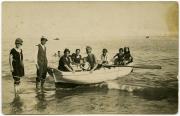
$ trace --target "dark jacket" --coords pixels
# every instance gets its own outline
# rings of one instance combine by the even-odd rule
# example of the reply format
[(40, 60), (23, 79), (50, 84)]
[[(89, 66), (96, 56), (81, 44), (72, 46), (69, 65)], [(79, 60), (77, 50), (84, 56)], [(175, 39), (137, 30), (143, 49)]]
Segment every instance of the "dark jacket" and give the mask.
[(80, 64), (81, 58), (82, 60), (82, 58), (80, 54), (78, 58), (77, 54), (73, 53), (71, 56), (73, 62), (79, 64)]
[(60, 58), (59, 63), (58, 69), (62, 71), (69, 71), (65, 66), (66, 64), (69, 68), (73, 69), (72, 68), (70, 65), (70, 58), (68, 56), (67, 59), (64, 55)]
[(37, 61), (39, 66), (43, 66), (41, 65), (45, 66), (43, 65), (47, 66), (48, 60), (47, 62), (46, 51), (46, 46), (44, 50), (40, 44), (36, 45), (38, 46), (38, 50)]

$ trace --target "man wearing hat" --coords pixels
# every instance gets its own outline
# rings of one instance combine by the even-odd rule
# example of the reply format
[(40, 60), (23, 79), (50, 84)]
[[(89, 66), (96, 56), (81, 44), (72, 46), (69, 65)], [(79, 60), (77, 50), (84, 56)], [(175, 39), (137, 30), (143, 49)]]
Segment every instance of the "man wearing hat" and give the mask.
[(41, 87), (43, 87), (46, 77), (47, 71), (47, 66), (48, 62), (46, 54), (46, 47), (45, 45), (48, 40), (43, 35), (41, 38), (41, 43), (37, 45), (36, 46), (36, 50), (35, 54), (36, 52), (35, 62), (37, 70), (36, 86), (36, 88), (38, 88), (40, 83), (41, 83)]

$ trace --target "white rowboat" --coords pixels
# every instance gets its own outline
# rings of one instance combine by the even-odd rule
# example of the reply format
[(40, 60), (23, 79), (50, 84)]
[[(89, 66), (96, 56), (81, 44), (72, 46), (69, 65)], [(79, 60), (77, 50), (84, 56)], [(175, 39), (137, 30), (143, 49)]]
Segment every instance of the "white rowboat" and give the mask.
[(56, 84), (58, 83), (78, 85), (82, 85), (95, 84), (105, 82), (110, 80), (114, 80), (127, 75), (131, 72), (132, 72), (133, 68), (131, 67), (114, 67), (108, 68), (104, 67), (94, 71), (92, 73), (89, 71), (79, 71), (74, 73), (70, 72), (64, 72), (59, 70), (55, 68), (48, 68), (48, 73), (53, 77)]

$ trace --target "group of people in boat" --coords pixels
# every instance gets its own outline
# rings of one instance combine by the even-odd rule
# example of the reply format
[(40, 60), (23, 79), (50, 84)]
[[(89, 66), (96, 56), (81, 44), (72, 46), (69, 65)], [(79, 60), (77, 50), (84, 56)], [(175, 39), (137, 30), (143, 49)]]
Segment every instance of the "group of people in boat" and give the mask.
[[(76, 49), (75, 54), (74, 52), (71, 56), (70, 54), (70, 50), (66, 48), (64, 51), (64, 52), (63, 56), (60, 55), (60, 51), (58, 51), (58, 54), (56, 54), (59, 58), (59, 64), (58, 69), (62, 71), (66, 71), (75, 72), (75, 71), (72, 66), (73, 65), (79, 66), (81, 68), (79, 69), (86, 70), (92, 72), (97, 69), (101, 68), (104, 64), (105, 65), (109, 63), (107, 52), (109, 51), (107, 49), (103, 49), (102, 51), (101, 58), (100, 62), (97, 62), (96, 56), (92, 53), (92, 48), (89, 46), (87, 46), (86, 49), (87, 56), (86, 57), (82, 57), (80, 53), (80, 49)], [(20, 78), (24, 76), (25, 75), (24, 70), (23, 56), (23, 52), (21, 46), (23, 45), (23, 41), (21, 38), (17, 38), (15, 41), (15, 47), (10, 50), (9, 59), (10, 67), (14, 81), (14, 86), (18, 87), (20, 83)], [(37, 89), (39, 86), (43, 87), (46, 78), (48, 66), (48, 60), (46, 54), (46, 47), (45, 45), (48, 40), (46, 37), (41, 37), (40, 42), (39, 44), (35, 46), (35, 50), (34, 51), (35, 55), (35, 59), (34, 59), (36, 68), (37, 70), (36, 85)], [(130, 51), (128, 47), (123, 47), (125, 48), (120, 48), (118, 53), (113, 57), (115, 59), (114, 62), (115, 65), (125, 65), (131, 62), (133, 62), (133, 58), (130, 53)]]
[[(71, 56), (70, 54), (70, 50), (66, 48), (64, 51), (64, 55), (61, 57), (60, 57), (58, 69), (62, 71), (66, 71), (75, 72), (72, 66), (73, 65), (79, 66), (81, 70), (91, 71), (91, 72), (97, 69), (100, 69), (102, 66), (107, 65), (109, 64), (108, 51), (106, 48), (103, 49), (100, 58), (99, 63), (98, 60), (97, 61), (96, 57), (92, 52), (92, 48), (89, 46), (87, 46), (86, 49), (87, 56), (86, 57), (82, 57), (80, 53), (80, 49), (76, 49), (75, 54), (74, 52)], [(132, 62), (133, 62), (133, 58), (130, 53), (129, 47), (123, 47), (125, 48), (120, 48), (118, 53), (113, 57), (114, 61), (114, 65), (126, 65)]]

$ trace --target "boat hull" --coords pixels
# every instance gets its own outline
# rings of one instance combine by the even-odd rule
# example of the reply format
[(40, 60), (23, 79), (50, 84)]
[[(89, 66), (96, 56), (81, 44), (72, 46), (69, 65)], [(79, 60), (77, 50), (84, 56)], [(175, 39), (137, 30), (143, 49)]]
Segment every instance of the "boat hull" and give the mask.
[(65, 82), (55, 82), (55, 87), (58, 88), (74, 88), (80, 86), (81, 86), (81, 84), (77, 84)]
[(95, 84), (100, 83), (111, 80), (114, 80), (121, 77), (128, 75), (133, 69), (132, 67), (113, 67), (111, 68), (102, 68), (98, 70), (93, 71), (92, 73), (89, 71), (82, 71), (73, 73), (71, 72), (64, 72), (59, 70), (55, 68), (48, 68), (48, 73), (53, 77), (56, 84), (60, 83), (64, 85), (70, 85), (75, 86), (89, 84)]

